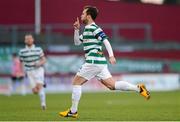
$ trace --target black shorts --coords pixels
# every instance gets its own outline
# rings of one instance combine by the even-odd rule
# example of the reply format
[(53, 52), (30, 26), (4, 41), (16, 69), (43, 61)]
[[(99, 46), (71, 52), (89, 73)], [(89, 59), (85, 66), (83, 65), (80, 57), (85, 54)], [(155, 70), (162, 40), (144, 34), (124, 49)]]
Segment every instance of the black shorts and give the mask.
[(19, 81), (19, 82), (23, 81), (24, 77), (25, 76), (16, 77), (18, 76), (12, 76), (11, 78), (13, 82)]

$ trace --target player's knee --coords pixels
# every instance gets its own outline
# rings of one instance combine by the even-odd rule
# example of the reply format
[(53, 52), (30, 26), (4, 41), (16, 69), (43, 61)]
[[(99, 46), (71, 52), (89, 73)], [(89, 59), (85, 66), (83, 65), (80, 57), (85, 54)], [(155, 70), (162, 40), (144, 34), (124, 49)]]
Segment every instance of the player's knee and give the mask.
[(71, 84), (76, 85), (83, 85), (79, 82), (74, 82)]
[(35, 88), (33, 88), (32, 91), (34, 94), (38, 94), (38, 90)]
[(72, 84), (75, 85), (82, 85), (87, 81), (84, 79), (79, 77), (75, 77), (73, 80)]

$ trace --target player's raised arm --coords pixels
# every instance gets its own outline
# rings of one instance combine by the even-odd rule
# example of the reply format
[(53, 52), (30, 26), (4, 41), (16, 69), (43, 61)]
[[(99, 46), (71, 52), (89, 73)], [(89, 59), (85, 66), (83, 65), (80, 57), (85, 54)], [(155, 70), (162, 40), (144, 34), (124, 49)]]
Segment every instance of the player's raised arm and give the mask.
[(81, 43), (79, 34), (80, 24), (79, 19), (78, 16), (76, 21), (75, 21), (73, 25), (74, 27), (74, 44), (76, 45), (80, 45), (82, 42)]
[(103, 42), (109, 55), (109, 61), (111, 64), (115, 64), (116, 63), (116, 59), (115, 59), (111, 45), (107, 39), (103, 39), (105, 40)]
[(75, 30), (79, 30), (80, 28), (80, 24), (78, 16), (77, 18), (73, 25)]

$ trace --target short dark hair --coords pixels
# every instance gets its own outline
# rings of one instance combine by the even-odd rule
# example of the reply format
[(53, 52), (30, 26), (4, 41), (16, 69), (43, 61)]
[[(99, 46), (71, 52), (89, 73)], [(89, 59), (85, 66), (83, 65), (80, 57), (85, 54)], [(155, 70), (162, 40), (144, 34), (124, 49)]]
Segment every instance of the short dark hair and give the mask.
[(83, 8), (88, 10), (86, 11), (87, 15), (90, 15), (91, 16), (93, 20), (95, 20), (98, 14), (98, 9), (94, 6), (86, 6)]

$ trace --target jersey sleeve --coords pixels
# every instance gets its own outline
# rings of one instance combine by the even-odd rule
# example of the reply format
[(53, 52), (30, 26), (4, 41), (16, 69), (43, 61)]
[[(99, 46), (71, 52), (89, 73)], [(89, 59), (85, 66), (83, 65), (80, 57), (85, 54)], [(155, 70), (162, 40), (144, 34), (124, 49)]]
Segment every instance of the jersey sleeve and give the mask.
[(82, 43), (83, 41), (83, 37), (82, 33), (79, 37), (79, 39)]
[(98, 27), (93, 33), (93, 34), (95, 37), (97, 39), (101, 41), (103, 41), (108, 38), (101, 28)]

